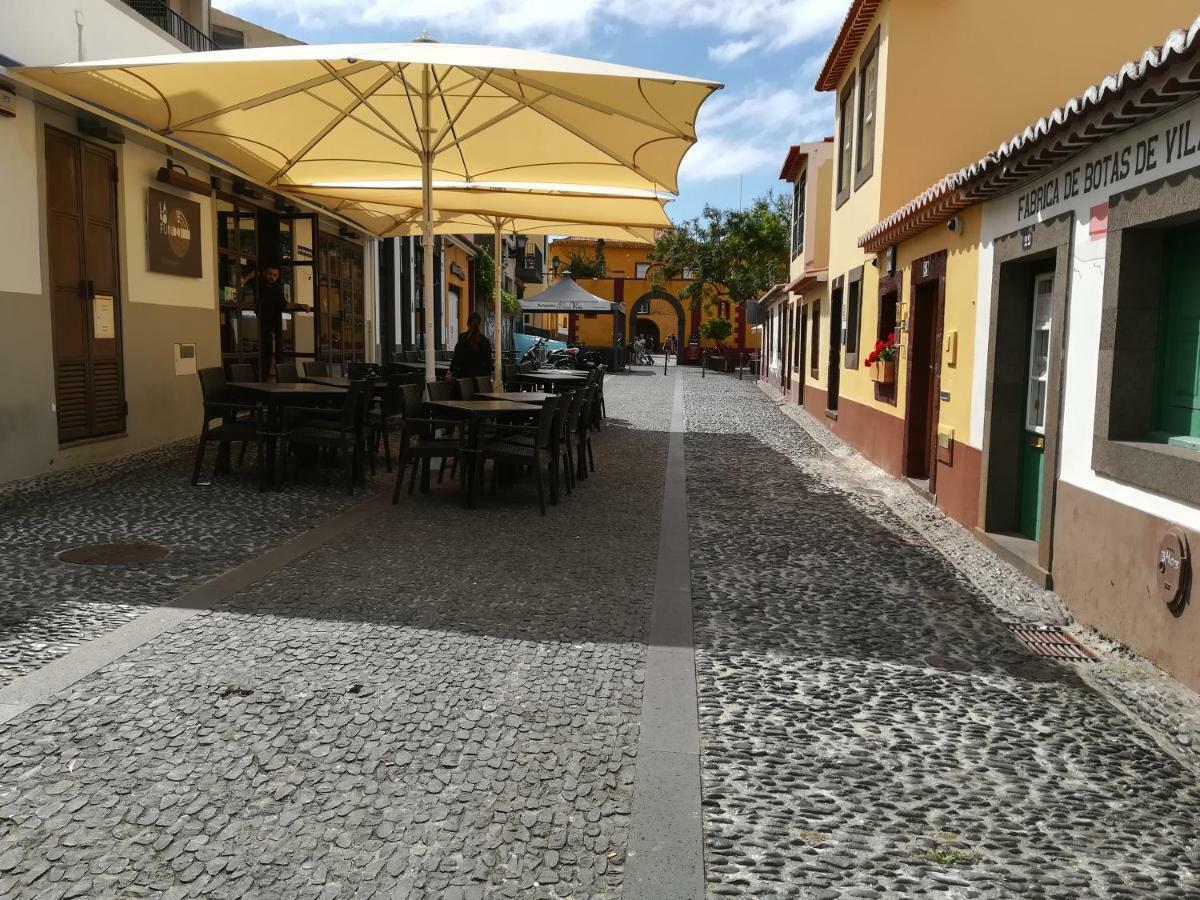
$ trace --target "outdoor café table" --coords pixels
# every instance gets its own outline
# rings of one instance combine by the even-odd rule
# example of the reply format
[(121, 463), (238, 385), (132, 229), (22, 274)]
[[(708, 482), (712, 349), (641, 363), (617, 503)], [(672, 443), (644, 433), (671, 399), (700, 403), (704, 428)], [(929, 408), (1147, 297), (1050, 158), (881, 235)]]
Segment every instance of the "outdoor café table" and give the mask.
[[(308, 383), (344, 389), (348, 389), (352, 380), (345, 376), (334, 376), (303, 376), (301, 380)], [(374, 393), (377, 395), (383, 395), (387, 386), (385, 380), (376, 380), (374, 387)]]
[(267, 442), (267, 467), (274, 487), (278, 489), (281, 483), (282, 465), (276, 466), (276, 454), (275, 437), (283, 433), (284, 411), (288, 405), (304, 404), (339, 397), (346, 393), (346, 388), (324, 384), (302, 383), (248, 382), (230, 382), (228, 387), (238, 392), (264, 402), (267, 408), (268, 435)]
[(583, 374), (571, 374), (558, 370), (547, 372), (531, 372), (518, 375), (518, 380), (547, 387), (560, 389), (564, 388), (569, 389), (573, 385), (579, 386), (585, 384), (587, 376)]
[[(425, 372), (425, 362), (395, 362), (390, 365), (414, 372)], [(443, 374), (450, 370), (451, 363), (440, 361), (435, 363), (434, 368), (436, 372)]]
[(473, 493), (480, 460), (479, 440), (481, 430), (478, 425), (483, 421), (505, 415), (535, 413), (540, 411), (539, 405), (501, 400), (439, 400), (426, 403), (431, 408), (452, 413), (468, 421), (461, 450), (464, 454), (462, 483), (465, 508), (473, 507)]
[(505, 391), (501, 392), (479, 392), (476, 397), (482, 399), (489, 399), (520, 403), (543, 404), (546, 400), (555, 395), (544, 392), (531, 391), (527, 392), (515, 391)]

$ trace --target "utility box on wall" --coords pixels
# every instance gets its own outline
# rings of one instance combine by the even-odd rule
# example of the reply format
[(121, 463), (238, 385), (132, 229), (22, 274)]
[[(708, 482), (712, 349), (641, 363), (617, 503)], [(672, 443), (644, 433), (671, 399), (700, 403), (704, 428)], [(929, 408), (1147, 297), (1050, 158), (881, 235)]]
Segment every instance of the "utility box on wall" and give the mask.
[(953, 465), (953, 454), (954, 428), (946, 426), (939, 426), (937, 433), (937, 461), (948, 465)]

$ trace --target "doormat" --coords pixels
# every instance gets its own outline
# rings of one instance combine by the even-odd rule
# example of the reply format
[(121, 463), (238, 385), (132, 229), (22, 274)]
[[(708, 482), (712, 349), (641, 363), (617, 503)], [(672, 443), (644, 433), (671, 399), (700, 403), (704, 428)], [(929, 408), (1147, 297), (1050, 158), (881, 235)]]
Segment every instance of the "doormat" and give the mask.
[(1072, 637), (1068, 632), (1057, 626), (1010, 624), (1008, 629), (1025, 647), (1038, 656), (1069, 662), (1097, 662), (1098, 658)]
[(111, 543), (81, 546), (59, 552), (56, 556), (60, 561), (73, 564), (95, 566), (126, 565), (146, 563), (159, 560), (169, 555), (171, 551), (167, 548), (153, 543), (143, 542), (134, 543)]

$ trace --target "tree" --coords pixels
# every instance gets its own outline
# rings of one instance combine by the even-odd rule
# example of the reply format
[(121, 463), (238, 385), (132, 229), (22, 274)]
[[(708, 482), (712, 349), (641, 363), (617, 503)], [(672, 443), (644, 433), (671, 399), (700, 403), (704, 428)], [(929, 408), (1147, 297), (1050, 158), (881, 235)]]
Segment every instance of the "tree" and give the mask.
[(686, 270), (690, 275), (690, 283), (678, 293), (692, 305), (711, 308), (725, 300), (737, 303), (758, 298), (773, 286), (785, 280), (788, 271), (790, 203), (787, 198), (768, 193), (743, 210), (724, 210), (708, 205), (700, 216), (687, 221), (660, 235), (648, 258), (661, 265), (651, 266), (651, 279), (659, 287), (669, 280), (683, 278)]
[(733, 334), (733, 325), (728, 319), (720, 317), (714, 317), (703, 322), (700, 327), (700, 335), (704, 338), (713, 340), (720, 348), (724, 341)]
[[(485, 308), (492, 309), (494, 293), (495, 262), (490, 252), (485, 247), (478, 247), (475, 262), (475, 293), (477, 298), (486, 298)], [(502, 289), (501, 294), (502, 311), (504, 315), (517, 315), (521, 312), (519, 300), (509, 292)]]
[(576, 280), (583, 278), (603, 278), (606, 273), (606, 265), (602, 254), (602, 250), (598, 250), (594, 255), (579, 249), (570, 249), (567, 269)]

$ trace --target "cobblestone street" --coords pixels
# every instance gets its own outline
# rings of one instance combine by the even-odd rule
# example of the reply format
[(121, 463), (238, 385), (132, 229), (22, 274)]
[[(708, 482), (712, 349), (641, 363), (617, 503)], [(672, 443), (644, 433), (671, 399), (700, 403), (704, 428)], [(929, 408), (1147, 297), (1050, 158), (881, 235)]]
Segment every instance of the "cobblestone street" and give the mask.
[[(0, 725), (0, 898), (632, 898), (655, 900), (629, 881), (644, 721), (647, 666), (673, 403), (683, 404), (703, 820), (664, 824), (702, 843), (708, 897), (1193, 897), (1200, 894), (1200, 786), (1192, 759), (1095, 690), (1073, 667), (1034, 658), (1008, 634), (995, 600), (877, 496), (831, 474), (847, 467), (749, 382), (674, 368), (668, 378), (645, 370), (608, 379), (608, 426), (596, 436), (596, 473), (542, 519), (530, 484), (463, 511), (455, 483), (375, 509), (319, 547), (272, 571)], [(3, 680), (15, 683), (52, 660), (360, 502), (318, 482), (260, 496), (244, 479), (192, 490), (181, 458), (169, 456), (94, 484), (11, 497), (0, 510)], [(159, 541), (173, 554), (143, 568), (71, 569), (53, 554), (83, 542), (114, 539)], [(1039, 608), (1046, 600), (993, 572), (1005, 608)]]

